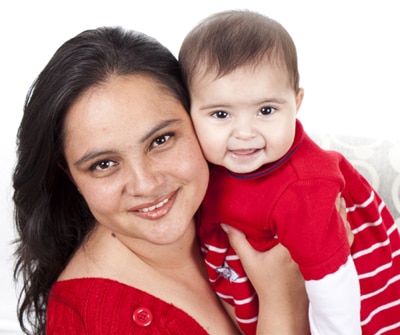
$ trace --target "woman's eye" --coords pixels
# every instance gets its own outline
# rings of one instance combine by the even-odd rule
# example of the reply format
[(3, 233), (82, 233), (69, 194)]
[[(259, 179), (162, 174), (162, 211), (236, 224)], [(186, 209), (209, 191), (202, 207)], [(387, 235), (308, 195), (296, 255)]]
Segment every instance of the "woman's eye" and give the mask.
[(275, 108), (270, 106), (265, 106), (267, 107), (262, 107), (260, 110), (260, 114), (264, 115), (268, 115), (273, 114), (276, 110)]
[(156, 147), (161, 146), (167, 142), (173, 135), (174, 134), (166, 134), (158, 137), (152, 142), (151, 147)]
[(109, 160), (103, 160), (91, 165), (90, 170), (93, 171), (104, 171), (117, 164), (116, 162)]
[(216, 118), (223, 119), (227, 118), (230, 115), (227, 112), (223, 111), (215, 111), (217, 112), (213, 112), (212, 115), (212, 116)]

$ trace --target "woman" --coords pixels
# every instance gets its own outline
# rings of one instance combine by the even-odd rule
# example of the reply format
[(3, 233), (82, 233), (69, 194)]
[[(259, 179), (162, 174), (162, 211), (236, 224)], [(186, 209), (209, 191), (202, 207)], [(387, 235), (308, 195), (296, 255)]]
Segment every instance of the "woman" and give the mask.
[[(16, 222), (19, 237), (17, 244), (15, 278), (22, 276), (23, 287), (19, 303), (19, 318), (22, 329), (28, 334), (31, 326), (33, 334), (239, 334), (237, 327), (226, 314), (209, 285), (195, 233), (195, 214), (203, 198), (208, 183), (208, 167), (202, 155), (187, 112), (189, 106), (188, 95), (181, 81), (178, 63), (172, 54), (155, 40), (140, 33), (125, 31), (119, 28), (101, 28), (83, 32), (61, 46), (38, 77), (28, 95), (18, 134), (18, 160), (13, 179)], [(254, 283), (261, 304), (258, 333), (276, 332), (299, 334), (308, 332), (307, 307), (303, 284), (298, 271), (283, 248), (278, 247), (267, 253), (255, 253), (239, 232), (229, 229), (232, 244), (242, 258), (250, 278), (258, 278)]]

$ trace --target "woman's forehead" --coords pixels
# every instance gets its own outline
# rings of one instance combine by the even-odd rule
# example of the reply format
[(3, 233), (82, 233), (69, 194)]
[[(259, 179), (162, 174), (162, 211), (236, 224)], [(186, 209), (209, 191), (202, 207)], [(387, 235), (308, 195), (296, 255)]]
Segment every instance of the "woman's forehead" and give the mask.
[(125, 113), (134, 117), (135, 115), (144, 117), (149, 116), (153, 113), (157, 115), (170, 112), (167, 107), (173, 105), (176, 110), (176, 106), (181, 104), (173, 95), (170, 91), (149, 76), (135, 75), (117, 76), (112, 77), (100, 85), (93, 86), (84, 92), (71, 107), (68, 114), (77, 110), (80, 112), (82, 117), (87, 114), (94, 119), (104, 113), (107, 117), (117, 116)]
[(135, 134), (139, 136), (155, 126), (163, 120), (175, 119), (186, 120), (190, 119), (187, 112), (175, 97), (158, 83), (151, 78), (139, 76), (124, 76), (109, 80), (103, 85), (93, 87), (85, 92), (71, 107), (67, 115), (64, 126), (65, 128), (66, 140), (71, 140), (72, 135), (77, 138), (91, 134), (96, 137), (100, 134), (108, 137), (115, 133), (121, 135), (131, 136)]

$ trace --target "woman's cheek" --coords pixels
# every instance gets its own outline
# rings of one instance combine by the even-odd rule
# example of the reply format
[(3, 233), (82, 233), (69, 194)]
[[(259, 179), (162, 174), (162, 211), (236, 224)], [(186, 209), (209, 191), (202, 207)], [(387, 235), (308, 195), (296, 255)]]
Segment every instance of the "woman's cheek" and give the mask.
[(114, 208), (115, 206), (116, 195), (122, 193), (118, 191), (118, 184), (116, 183), (113, 185), (105, 185), (100, 182), (85, 188), (83, 192), (83, 195), (89, 207), (93, 214), (98, 213), (104, 213), (108, 212)]

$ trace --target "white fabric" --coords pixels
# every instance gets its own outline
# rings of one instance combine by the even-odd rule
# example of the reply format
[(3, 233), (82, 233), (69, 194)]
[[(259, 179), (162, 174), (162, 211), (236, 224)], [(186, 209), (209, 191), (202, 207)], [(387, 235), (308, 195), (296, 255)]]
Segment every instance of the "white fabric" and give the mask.
[(358, 276), (351, 256), (349, 256), (347, 262), (334, 273), (330, 274), (319, 280), (311, 280), (305, 282), (307, 294), (310, 301), (309, 314), (310, 327), (312, 335), (357, 335), (361, 334), (360, 314), (360, 292)]

